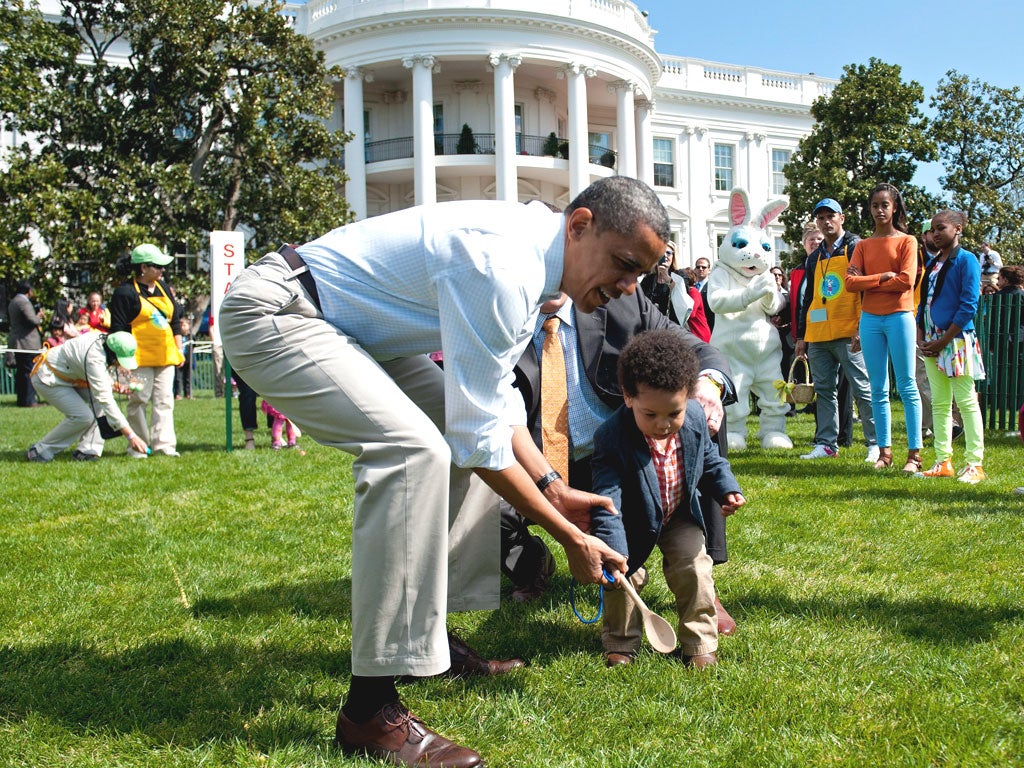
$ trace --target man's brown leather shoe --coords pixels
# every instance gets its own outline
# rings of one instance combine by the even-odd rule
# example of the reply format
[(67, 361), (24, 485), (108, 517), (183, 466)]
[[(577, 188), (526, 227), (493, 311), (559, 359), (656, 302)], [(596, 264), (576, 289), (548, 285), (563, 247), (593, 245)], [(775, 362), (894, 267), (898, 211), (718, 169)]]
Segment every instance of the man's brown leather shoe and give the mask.
[(363, 753), (399, 766), (403, 765), (418, 768), (470, 768), (483, 765), (482, 758), (477, 752), (457, 744), (432, 731), (398, 701), (387, 705), (371, 720), (363, 724), (357, 724), (348, 719), (343, 711), (339, 712), (334, 743), (347, 755), (358, 755)]
[(607, 652), (605, 655), (606, 663), (606, 667), (611, 668), (622, 665), (630, 665), (633, 661), (634, 655), (631, 653)]
[(447, 674), (460, 677), (471, 676), (493, 676), (505, 674), (513, 670), (525, 667), (525, 661), (517, 658), (505, 660), (489, 660), (485, 659), (452, 632), (448, 632), (448, 640), (450, 652), (451, 664)]
[(681, 655), (680, 657), (685, 666), (696, 670), (700, 670), (718, 664), (718, 660), (715, 652), (705, 654), (701, 654), (692, 656)]
[(531, 583), (518, 587), (511, 592), (511, 596), (514, 601), (521, 603), (529, 602), (538, 598), (547, 590), (551, 576), (555, 573), (556, 563), (552, 554), (547, 550), (545, 560), (540, 570), (536, 575)]
[(734, 634), (737, 626), (735, 621), (722, 605), (716, 592), (715, 599), (715, 606), (717, 615), (718, 631), (718, 635), (730, 636)]

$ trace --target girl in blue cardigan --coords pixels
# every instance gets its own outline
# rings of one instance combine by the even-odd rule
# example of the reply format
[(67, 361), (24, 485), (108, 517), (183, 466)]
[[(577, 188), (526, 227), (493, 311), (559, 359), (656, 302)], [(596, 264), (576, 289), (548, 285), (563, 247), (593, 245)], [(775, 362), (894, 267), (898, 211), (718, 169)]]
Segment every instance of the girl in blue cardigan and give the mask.
[(952, 401), (954, 397), (962, 415), (966, 444), (966, 466), (959, 474), (959, 482), (975, 484), (986, 478), (982, 467), (984, 451), (983, 421), (974, 382), (985, 378), (980, 348), (974, 329), (974, 317), (977, 311), (980, 289), (980, 266), (976, 255), (960, 247), (959, 242), (966, 218), (962, 212), (945, 210), (934, 215), (931, 224), (932, 239), (939, 252), (925, 267), (923, 290), (917, 317), (919, 346), (925, 359), (926, 370), (932, 393), (934, 444), (936, 459), (933, 468), (917, 474), (923, 477), (952, 477), (956, 475), (952, 463)]

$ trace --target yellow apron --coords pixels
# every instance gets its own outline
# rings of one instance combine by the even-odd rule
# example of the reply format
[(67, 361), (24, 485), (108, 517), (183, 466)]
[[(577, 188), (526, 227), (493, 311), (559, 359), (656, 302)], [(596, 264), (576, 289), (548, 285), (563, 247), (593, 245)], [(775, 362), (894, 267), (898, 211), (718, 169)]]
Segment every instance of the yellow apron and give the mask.
[(159, 283), (155, 283), (156, 295), (146, 296), (135, 279), (133, 284), (140, 298), (140, 312), (131, 322), (131, 329), (137, 343), (136, 358), (140, 367), (164, 367), (170, 365), (178, 365), (184, 359), (175, 341), (170, 324), (174, 311), (174, 302), (163, 290)]

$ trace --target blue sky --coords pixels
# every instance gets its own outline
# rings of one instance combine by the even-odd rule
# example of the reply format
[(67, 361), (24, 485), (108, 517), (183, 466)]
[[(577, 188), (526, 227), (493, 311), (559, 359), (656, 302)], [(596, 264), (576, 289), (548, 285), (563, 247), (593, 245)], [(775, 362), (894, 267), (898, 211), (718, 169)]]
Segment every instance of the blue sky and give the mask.
[[(1020, 53), (1024, 24), (1024, 0), (948, 0), (829, 3), (735, 0), (725, 3), (685, 0), (635, 0), (639, 8), (649, 12), (648, 21), (657, 32), (655, 47), (663, 55), (673, 55), (839, 78), (846, 63), (865, 64), (873, 56), (902, 68), (904, 81), (916, 80), (924, 87), (926, 115), (931, 112), (926, 106), (948, 69), (1002, 87), (1024, 86), (1024, 60)], [(916, 180), (938, 194), (941, 166), (920, 167)]]

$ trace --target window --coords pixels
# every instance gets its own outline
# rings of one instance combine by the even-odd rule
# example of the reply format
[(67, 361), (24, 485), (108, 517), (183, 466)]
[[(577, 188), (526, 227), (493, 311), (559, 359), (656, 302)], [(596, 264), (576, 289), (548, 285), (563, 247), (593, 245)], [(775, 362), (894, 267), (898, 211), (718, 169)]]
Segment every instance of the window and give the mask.
[(516, 154), (522, 152), (523, 115), (523, 105), (519, 103), (514, 105), (514, 115), (516, 146)]
[[(444, 116), (443, 103), (435, 103), (433, 106), (433, 125), (435, 144), (435, 154), (445, 154), (444, 127)], [(455, 148), (449, 148), (450, 152)]]
[(714, 191), (730, 192), (734, 185), (734, 149), (732, 145), (715, 143), (714, 148)]
[(771, 166), (772, 194), (784, 194), (786, 179), (784, 171), (785, 167), (790, 161), (792, 154), (790, 150), (773, 149), (771, 156)]
[[(588, 133), (589, 147), (589, 162), (595, 164), (601, 164), (607, 161), (608, 157), (614, 158), (614, 155), (610, 154), (611, 141), (611, 137), (609, 133)], [(614, 160), (611, 164), (614, 165)]]
[(674, 187), (674, 141), (669, 138), (654, 138), (653, 143), (654, 175), (654, 186)]

